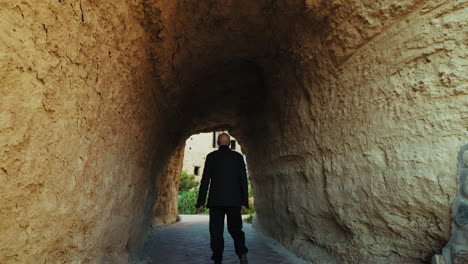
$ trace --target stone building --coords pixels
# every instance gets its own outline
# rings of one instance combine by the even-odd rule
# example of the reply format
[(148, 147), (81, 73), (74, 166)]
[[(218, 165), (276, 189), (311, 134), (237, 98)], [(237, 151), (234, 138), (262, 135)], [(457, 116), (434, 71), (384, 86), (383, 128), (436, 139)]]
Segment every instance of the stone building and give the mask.
[[(186, 140), (182, 170), (186, 171), (190, 174), (195, 174), (197, 180), (201, 179), (203, 172), (204, 165), (207, 154), (217, 149), (218, 148), (217, 139), (218, 135), (222, 132), (212, 132), (210, 133), (205, 133), (195, 134), (190, 137)], [(236, 139), (231, 136), (231, 149), (237, 151), (242, 154), (241, 148)]]

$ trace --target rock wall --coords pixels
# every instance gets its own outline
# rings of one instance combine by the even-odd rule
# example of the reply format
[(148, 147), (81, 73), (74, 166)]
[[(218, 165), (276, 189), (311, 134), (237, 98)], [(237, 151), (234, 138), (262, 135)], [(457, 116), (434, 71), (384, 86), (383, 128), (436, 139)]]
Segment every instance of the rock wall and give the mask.
[[(347, 15), (340, 13), (357, 10), (349, 4), (335, 1), (338, 21), (328, 21), (328, 30), (319, 36), (308, 34), (308, 27), (297, 25), (290, 54), (279, 61), (276, 71), (279, 77), (267, 82), (274, 86), (270, 102), (265, 111), (256, 115), (251, 121), (268, 119), (268, 123), (256, 124), (254, 131), (243, 137), (254, 186), (255, 204), (258, 214), (257, 226), (299, 254), (317, 263), (427, 263), (435, 252), (439, 252), (450, 236), (450, 205), (456, 193), (457, 158), (460, 147), (467, 142), (467, 116), (466, 61), (466, 49), (462, 48), (466, 36), (463, 32), (467, 22), (462, 19), (466, 2), (449, 1), (443, 2), (420, 1), (413, 4), (409, 1), (379, 1), (377, 9), (358, 9), (357, 13)], [(309, 12), (317, 12), (314, 6)]]
[(66, 1), (0, 1), (0, 140), (0, 263), (101, 263), (107, 260), (111, 263), (126, 263), (128, 258), (127, 250), (138, 247), (141, 235), (149, 226), (154, 195), (155, 176), (169, 156), (156, 140), (160, 140), (169, 148), (173, 148), (170, 137), (156, 125), (163, 126), (165, 121), (158, 112), (164, 109), (164, 101), (154, 88), (155, 81), (150, 50), (150, 39), (141, 22), (145, 14), (139, 1)]
[(155, 203), (153, 210), (152, 224), (156, 227), (161, 225), (172, 224), (176, 222), (178, 214), (178, 208), (177, 204), (178, 198), (178, 191), (184, 156), (185, 144), (180, 144), (175, 150), (173, 154), (170, 157), (165, 169), (159, 177), (157, 177), (156, 190), (157, 189)]

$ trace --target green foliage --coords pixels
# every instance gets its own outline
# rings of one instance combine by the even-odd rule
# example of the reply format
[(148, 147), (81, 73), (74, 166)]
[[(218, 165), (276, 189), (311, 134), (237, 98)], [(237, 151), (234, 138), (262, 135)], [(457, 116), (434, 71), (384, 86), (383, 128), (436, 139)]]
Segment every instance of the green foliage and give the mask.
[(251, 215), (249, 215), (246, 219), (245, 217), (244, 221), (250, 224), (252, 224), (254, 216), (253, 215), (252, 213)]
[[(179, 193), (178, 206), (178, 213), (181, 214), (198, 214), (198, 210), (195, 206), (197, 202), (198, 196), (198, 190), (194, 189), (195, 190), (191, 190)], [(205, 208), (205, 213), (203, 214), (208, 214), (209, 210), (209, 209)]]
[(255, 213), (255, 209), (253, 203), (249, 201), (249, 208), (243, 213), (241, 213), (245, 215), (248, 214), (253, 214)]
[(255, 209), (253, 204), (254, 203), (250, 202), (250, 198), (252, 198), (253, 197), (252, 188), (251, 184), (249, 182), (248, 189), (249, 205), (249, 209), (248, 209), (242, 214), (253, 214), (255, 213)]
[[(179, 188), (179, 193), (178, 208), (179, 214), (198, 214), (198, 210), (195, 206), (197, 202), (198, 196), (198, 189), (192, 189), (199, 184), (194, 180), (195, 184), (190, 185), (187, 179), (194, 178), (194, 175), (189, 175), (184, 171), (181, 176), (181, 182)], [(249, 201), (249, 208), (242, 214), (255, 214), (255, 209), (253, 203)], [(252, 198), (252, 193), (250, 183), (249, 186), (249, 198)], [(210, 209), (205, 208), (204, 214), (208, 214)], [(182, 184), (184, 178), (184, 190), (180, 187)]]
[(195, 180), (195, 175), (193, 174), (188, 174), (186, 170), (182, 171), (180, 178), (179, 188), (179, 192), (183, 192), (188, 191), (198, 186), (199, 183)]
[(196, 201), (197, 203), (198, 194), (197, 190), (191, 190), (187, 191), (181, 192), (179, 194), (178, 206), (178, 210), (179, 214), (197, 214), (198, 211), (196, 207), (195, 209)]
[(250, 183), (248, 185), (248, 196), (249, 198), (253, 197), (252, 187)]

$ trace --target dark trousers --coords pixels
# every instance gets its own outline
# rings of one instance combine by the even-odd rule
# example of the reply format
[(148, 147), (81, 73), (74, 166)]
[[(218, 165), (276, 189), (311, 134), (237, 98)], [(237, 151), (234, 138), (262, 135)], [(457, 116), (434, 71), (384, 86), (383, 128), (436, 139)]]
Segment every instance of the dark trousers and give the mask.
[(234, 241), (236, 255), (240, 256), (249, 252), (245, 245), (245, 235), (242, 229), (242, 220), (240, 211), (240, 207), (211, 207), (209, 212), (210, 216), (209, 224), (211, 243), (211, 247), (213, 254), (212, 259), (216, 261), (221, 261), (224, 249), (224, 241), (223, 237), (224, 229), (224, 223), (225, 215), (227, 215), (227, 219), (228, 231), (232, 237)]

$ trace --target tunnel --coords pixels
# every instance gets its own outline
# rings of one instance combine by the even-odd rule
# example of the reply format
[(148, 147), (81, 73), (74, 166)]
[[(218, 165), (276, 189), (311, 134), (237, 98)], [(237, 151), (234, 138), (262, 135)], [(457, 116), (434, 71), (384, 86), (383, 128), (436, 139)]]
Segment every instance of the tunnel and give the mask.
[(15, 0), (0, 2), (0, 197), (0, 263), (131, 263), (141, 249), (145, 234), (155, 226), (175, 223), (177, 215), (177, 192), (185, 140), (196, 133), (227, 129), (238, 140), (247, 156), (250, 177), (255, 195), (256, 228), (299, 256), (313, 263), (428, 264), (433, 254), (439, 254), (451, 235), (451, 204), (457, 193), (457, 165), (459, 150), (467, 141), (466, 35), (466, 1), (444, 0), (369, 1), (365, 0), (229, 0), (225, 1), (149, 0), (63, 0), (32, 3)]

